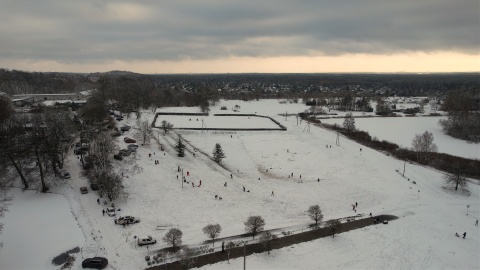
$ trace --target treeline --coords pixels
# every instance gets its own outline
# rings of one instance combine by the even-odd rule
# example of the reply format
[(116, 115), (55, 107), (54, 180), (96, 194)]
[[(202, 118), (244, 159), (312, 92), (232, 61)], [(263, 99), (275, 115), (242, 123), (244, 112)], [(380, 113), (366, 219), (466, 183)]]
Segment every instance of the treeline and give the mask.
[(432, 167), (451, 174), (457, 174), (459, 171), (463, 175), (471, 178), (480, 179), (480, 160), (463, 158), (443, 153), (430, 152), (428, 159), (419, 158), (418, 152), (406, 148), (402, 148), (397, 144), (384, 140), (379, 140), (375, 137), (372, 138), (369, 132), (357, 130), (350, 130), (337, 125), (321, 124), (320, 120), (311, 117), (307, 114), (300, 114), (301, 118), (332, 130), (337, 131), (346, 137), (366, 146), (378, 150), (386, 152), (399, 159), (415, 162)]
[[(477, 89), (480, 81), (477, 73), (425, 74), (192, 74), (174, 74), (170, 75), (152, 74), (140, 74), (129, 72), (115, 71), (103, 73), (65, 73), (51, 72), (47, 73), (0, 69), (0, 90), (10, 95), (19, 94), (47, 93), (63, 93), (81, 91), (91, 89), (98, 89), (101, 83), (101, 78), (106, 78), (111, 80), (130, 81), (125, 84), (130, 87), (134, 81), (134, 89), (147, 87), (153, 91), (153, 95), (170, 95), (166, 91), (174, 95), (180, 92), (182, 94), (207, 89), (214, 91), (222, 98), (235, 99), (280, 98), (303, 97), (309, 94), (330, 91), (360, 92), (382, 90), (380, 95), (415, 96), (441, 95), (452, 89), (463, 89), (468, 90)], [(186, 97), (188, 103), (190, 98)]]

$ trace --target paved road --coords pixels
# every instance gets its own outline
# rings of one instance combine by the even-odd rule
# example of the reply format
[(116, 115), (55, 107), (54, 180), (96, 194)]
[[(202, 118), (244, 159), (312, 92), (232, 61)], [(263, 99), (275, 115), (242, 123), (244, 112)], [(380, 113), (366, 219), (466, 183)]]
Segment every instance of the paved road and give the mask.
[[(292, 235), (284, 236), (272, 241), (272, 249), (279, 249), (284, 247), (314, 240), (320, 238), (332, 235), (330, 227), (325, 227)], [(398, 217), (391, 215), (381, 215), (372, 217), (360, 219), (343, 223), (336, 229), (336, 234), (347, 232), (352, 230), (374, 225), (374, 219), (378, 218), (381, 222), (385, 220), (389, 221), (397, 219)], [(222, 261), (226, 261), (228, 258), (227, 252), (222, 252), (220, 251), (196, 257), (193, 266), (189, 267), (200, 267), (209, 264), (213, 264)], [(174, 270), (187, 269), (179, 261), (151, 267), (147, 270), (158, 270), (165, 269)], [(265, 246), (261, 243), (247, 244), (245, 250), (247, 256), (256, 253), (265, 252)], [(237, 247), (230, 250), (230, 259), (232, 259), (244, 256), (244, 246), (240, 247)]]

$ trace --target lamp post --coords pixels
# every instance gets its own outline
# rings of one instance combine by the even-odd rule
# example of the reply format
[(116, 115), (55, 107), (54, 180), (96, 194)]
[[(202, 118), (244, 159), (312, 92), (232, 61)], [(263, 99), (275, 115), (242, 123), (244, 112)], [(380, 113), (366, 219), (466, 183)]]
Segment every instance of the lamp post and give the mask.
[(244, 241), (244, 265), (243, 269), (246, 270), (246, 241)]

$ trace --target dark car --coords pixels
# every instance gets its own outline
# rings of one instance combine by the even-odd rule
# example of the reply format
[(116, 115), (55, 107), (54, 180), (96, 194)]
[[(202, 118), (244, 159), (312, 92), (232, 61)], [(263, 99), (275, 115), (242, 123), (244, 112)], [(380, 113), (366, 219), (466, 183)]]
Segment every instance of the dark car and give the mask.
[(132, 152), (128, 149), (123, 149), (119, 150), (119, 151), (118, 155), (123, 156), (129, 156), (131, 153)]
[(136, 143), (136, 140), (133, 139), (128, 137), (125, 137), (124, 140), (125, 143)]
[(87, 194), (88, 192), (88, 191), (87, 187), (81, 187), (80, 190), (81, 194)]
[(126, 125), (123, 126), (119, 129), (122, 131), (128, 131), (132, 128), (130, 126)]
[(119, 161), (123, 160), (123, 157), (121, 155), (115, 154), (114, 154), (113, 158), (117, 160), (121, 160)]
[(99, 190), (99, 187), (97, 183), (91, 183), (90, 186), (92, 190)]
[(137, 219), (132, 216), (125, 216), (123, 217), (119, 217), (119, 218), (115, 220), (115, 224), (121, 225), (128, 224), (132, 224), (139, 223), (140, 221), (140, 219)]
[(102, 257), (96, 257), (92, 258), (88, 258), (86, 259), (82, 262), (82, 268), (92, 268), (101, 269), (105, 268), (108, 264), (108, 260), (106, 258)]

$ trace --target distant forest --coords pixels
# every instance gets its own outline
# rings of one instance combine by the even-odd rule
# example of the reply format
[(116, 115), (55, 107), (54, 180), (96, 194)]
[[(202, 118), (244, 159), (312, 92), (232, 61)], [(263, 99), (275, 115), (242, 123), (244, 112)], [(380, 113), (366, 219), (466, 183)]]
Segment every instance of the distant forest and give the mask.
[(92, 89), (98, 89), (103, 79), (119, 82), (112, 85), (123, 84), (122, 88), (130, 88), (140, 90), (139, 95), (159, 91), (171, 91), (174, 96), (177, 91), (194, 93), (202, 89), (218, 92), (218, 97), (247, 99), (260, 98), (307, 97), (312, 94), (324, 92), (354, 92), (358, 95), (367, 94), (371, 96), (445, 96), (449, 90), (478, 90), (480, 83), (480, 73), (402, 74), (171, 74), (139, 74), (130, 72), (116, 71), (101, 73), (70, 73), (48, 72), (29, 72), (14, 70), (0, 69), (0, 91), (10, 95), (42, 93), (50, 94), (55, 93), (69, 93)]

